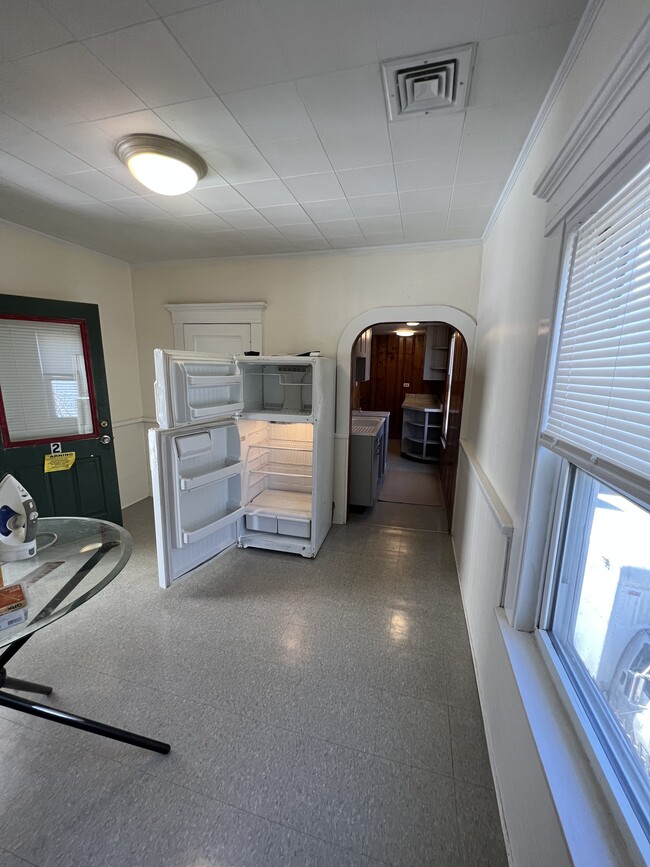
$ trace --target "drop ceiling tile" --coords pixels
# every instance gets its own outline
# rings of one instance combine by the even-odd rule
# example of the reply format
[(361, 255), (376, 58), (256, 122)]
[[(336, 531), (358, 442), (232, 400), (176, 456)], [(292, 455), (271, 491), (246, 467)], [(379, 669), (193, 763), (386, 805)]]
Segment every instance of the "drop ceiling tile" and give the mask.
[(303, 240), (305, 241), (297, 240), (291, 241), (292, 247), (295, 252), (313, 252), (326, 249), (332, 249), (333, 245), (321, 236), (320, 238), (311, 240)]
[(314, 127), (294, 82), (283, 82), (224, 95), (223, 101), (232, 114), (256, 144), (291, 138), (306, 138), (314, 135)]
[(478, 152), (467, 153), (461, 150), (455, 182), (459, 185), (466, 185), (478, 183), (499, 182), (504, 183), (511, 171), (517, 156), (517, 151), (510, 149), (495, 149)]
[(0, 176), (5, 183), (22, 185), (25, 182), (32, 182), (48, 176), (40, 170), (18, 158), (1, 150), (0, 151)]
[(344, 199), (343, 191), (334, 172), (326, 172), (286, 178), (283, 181), (299, 202), (303, 203), (310, 202), (316, 202), (333, 199)]
[(447, 211), (432, 211), (415, 214), (406, 214), (402, 216), (402, 223), (405, 236), (421, 231), (435, 230), (441, 232), (445, 230), (447, 218)]
[(237, 191), (246, 199), (246, 201), (255, 207), (269, 207), (277, 205), (291, 204), (295, 204), (295, 200), (283, 182), (278, 179), (273, 180), (266, 180), (249, 183), (239, 184), (236, 187)]
[(306, 224), (283, 226), (279, 229), (286, 238), (292, 241), (305, 241), (321, 239), (322, 241), (323, 236), (317, 227), (312, 223)]
[(258, 145), (260, 151), (277, 174), (282, 178), (296, 175), (320, 173), (327, 171), (331, 171), (332, 167), (319, 140), (315, 135), (311, 137), (287, 139), (271, 142), (263, 142)]
[(19, 182), (21, 186), (38, 196), (61, 205), (68, 206), (93, 203), (93, 199), (85, 193), (60, 180), (43, 173), (31, 179), (24, 178)]
[(266, 0), (261, 0), (261, 6), (267, 12), (275, 38), (284, 51), (291, 74), (295, 78), (373, 63), (378, 60), (372, 16), (372, 3), (366, 0)]
[(266, 228), (254, 228), (242, 230), (242, 235), (250, 240), (256, 240), (270, 242), (277, 242), (283, 244), (288, 240), (274, 227), (268, 227)]
[(366, 247), (368, 244), (367, 240), (362, 236), (348, 237), (341, 237), (328, 238), (331, 249), (349, 249)]
[(425, 3), (420, 0), (373, 0), (376, 36), (380, 58), (385, 59), (418, 54), (475, 41), (478, 36), (480, 13), (475, 0), (429, 0)]
[(259, 208), (259, 213), (263, 215), (271, 224), (277, 227), (292, 226), (302, 223), (307, 224), (312, 224), (310, 219), (300, 205), (296, 204), (286, 204), (277, 206)]
[(337, 220), (317, 223), (317, 226), (323, 236), (330, 240), (336, 238), (364, 238), (356, 219), (349, 219)]
[(453, 209), (449, 212), (447, 226), (448, 229), (454, 229), (464, 227), (478, 227), (482, 233), (492, 212), (492, 208), (482, 207), (475, 208)]
[(42, 0), (43, 4), (72, 32), (77, 39), (83, 39), (152, 19), (156, 16), (151, 6), (144, 0), (82, 0)]
[(493, 209), (503, 189), (503, 183), (499, 182), (490, 182), (486, 183), (482, 183), (463, 185), (456, 185), (453, 190), (451, 201), (451, 208), (456, 209), (479, 207), (487, 207)]
[(402, 231), (398, 232), (377, 234), (369, 234), (365, 235), (366, 244), (369, 246), (389, 246), (403, 243), (405, 239)]
[(244, 229), (265, 228), (269, 228), (270, 224), (255, 208), (250, 207), (245, 209), (228, 211), (224, 216), (225, 221), (234, 228), (240, 230)]
[(586, 0), (545, 0), (544, 4), (536, 0), (486, 0), (481, 21), (480, 38), (484, 39), (531, 30), (572, 20), (577, 23), (586, 5)]
[(115, 165), (117, 158), (114, 152), (115, 139), (104, 132), (99, 126), (97, 122), (84, 122), (63, 127), (45, 129), (42, 134), (50, 140), (94, 168), (99, 169)]
[(331, 165), (338, 171), (385, 164), (393, 160), (386, 120), (373, 124), (356, 126), (348, 131), (329, 129), (321, 134), (321, 139)]
[(224, 212), (232, 210), (242, 210), (249, 207), (249, 203), (235, 190), (229, 186), (215, 186), (217, 187), (197, 188), (193, 193), (193, 197), (205, 205), (211, 210), (215, 212)]
[(377, 64), (299, 79), (296, 83), (317, 131), (321, 134), (328, 130), (348, 133), (363, 125), (372, 124), (378, 125), (386, 119), (386, 112), (379, 68)]
[(144, 133), (175, 137), (175, 131), (168, 125), (153, 111), (146, 109), (144, 110), (98, 119), (95, 124), (100, 130), (113, 139), (114, 143), (124, 136), (134, 133)]
[(345, 219), (352, 219), (354, 216), (346, 199), (339, 199), (338, 200), (318, 201), (309, 203), (304, 205), (304, 209), (311, 219), (320, 222)]
[(400, 210), (398, 197), (396, 193), (376, 195), (358, 197), (352, 197), (348, 199), (349, 204), (355, 217), (360, 218), (381, 216), (399, 214)]
[(456, 157), (445, 160), (432, 159), (398, 163), (395, 166), (398, 188), (400, 193), (407, 191), (449, 186), (453, 183), (456, 166)]
[(402, 233), (402, 218), (398, 215), (387, 216), (364, 218), (359, 220), (359, 225), (364, 235), (371, 235), (391, 233)]
[(283, 53), (272, 36), (266, 16), (256, 0), (223, 0), (219, 2), (183, 12), (165, 19), (166, 24), (215, 90), (220, 94), (244, 90), (280, 81), (288, 81), (291, 77)]
[(340, 171), (336, 173), (345, 194), (349, 197), (359, 197), (394, 193), (396, 190), (395, 171), (392, 162), (390, 164)]
[(157, 194), (153, 194), (148, 196), (149, 201), (165, 212), (179, 218), (183, 218), (187, 216), (210, 215), (209, 209), (188, 194), (173, 196), (166, 196)]
[(447, 230), (442, 234), (441, 240), (474, 240), (478, 243), (480, 243), (482, 239), (482, 231), (477, 231), (471, 227), (466, 228), (464, 227), (459, 229)]
[(541, 104), (575, 30), (575, 21), (524, 33), (483, 40), (478, 45), (470, 95), (470, 106), (487, 106), (526, 100), (534, 100)]
[(447, 158), (457, 152), (459, 148), (465, 120), (465, 112), (454, 112), (449, 114), (433, 115), (422, 118), (412, 118), (405, 120), (392, 122), (388, 125), (394, 160), (399, 162), (442, 157)]
[(36, 130), (135, 111), (145, 107), (141, 101), (82, 45), (77, 43), (66, 45), (0, 66), (0, 109)]
[(125, 187), (101, 172), (93, 169), (64, 176), (62, 180), (77, 189), (103, 202), (109, 201), (113, 199), (132, 197), (132, 192)]
[(67, 151), (10, 117), (5, 115), (0, 118), (0, 149), (1, 149), (54, 176), (58, 176), (87, 169), (88, 165)]
[(409, 243), (438, 242), (446, 239), (447, 231), (446, 229), (431, 225), (427, 226), (415, 227), (404, 232), (404, 242)]
[(142, 196), (116, 199), (110, 202), (111, 207), (139, 221), (140, 219), (161, 220), (168, 219), (169, 215), (162, 211), (146, 197)]
[(417, 190), (405, 191), (400, 193), (399, 197), (401, 213), (412, 214), (430, 211), (439, 211), (446, 210), (449, 206), (452, 193), (452, 186)]
[(249, 138), (218, 97), (191, 101), (156, 109), (156, 114), (190, 146), (199, 152), (236, 147), (245, 147), (250, 146)]
[(88, 40), (83, 44), (151, 108), (214, 95), (210, 87), (161, 22), (157, 20), (137, 25)]
[(226, 232), (233, 235), (235, 234), (229, 224), (220, 217), (213, 213), (208, 213), (204, 214), (199, 214), (189, 215), (182, 217), (182, 221), (191, 228), (195, 229), (202, 232)]
[(72, 40), (72, 33), (67, 29), (35, 0), (4, 0), (1, 5), (2, 26), (0, 30), (0, 63), (61, 45)]
[(211, 167), (230, 184), (236, 184), (273, 179), (277, 179), (277, 175), (257, 149), (250, 144), (243, 147), (208, 150), (202, 151), (202, 156)]
[(505, 141), (514, 148), (520, 148), (523, 144), (539, 109), (539, 102), (527, 100), (507, 104), (484, 107), (475, 106), (468, 109), (463, 134), (462, 147), (464, 152), (479, 151), (502, 147)]

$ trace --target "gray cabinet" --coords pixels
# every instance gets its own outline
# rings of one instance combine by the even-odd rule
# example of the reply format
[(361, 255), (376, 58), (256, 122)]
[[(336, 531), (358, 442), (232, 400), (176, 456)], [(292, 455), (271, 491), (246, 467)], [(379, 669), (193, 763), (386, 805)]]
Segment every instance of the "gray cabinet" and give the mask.
[(384, 438), (383, 434), (384, 418), (357, 416), (353, 420), (350, 438), (350, 472), (349, 499), (350, 505), (372, 507), (377, 499), (383, 479), (382, 469), (384, 450)]

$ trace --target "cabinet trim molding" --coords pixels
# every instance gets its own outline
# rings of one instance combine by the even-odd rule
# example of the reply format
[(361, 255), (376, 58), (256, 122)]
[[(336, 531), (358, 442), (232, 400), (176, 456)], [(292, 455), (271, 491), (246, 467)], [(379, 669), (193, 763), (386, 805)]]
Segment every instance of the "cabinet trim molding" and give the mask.
[(266, 302), (220, 302), (216, 303), (190, 303), (166, 304), (165, 308), (171, 315), (172, 319), (175, 349), (184, 349), (184, 325), (189, 324), (249, 324), (251, 328), (251, 348), (255, 351), (262, 353), (262, 342), (263, 316), (267, 306)]

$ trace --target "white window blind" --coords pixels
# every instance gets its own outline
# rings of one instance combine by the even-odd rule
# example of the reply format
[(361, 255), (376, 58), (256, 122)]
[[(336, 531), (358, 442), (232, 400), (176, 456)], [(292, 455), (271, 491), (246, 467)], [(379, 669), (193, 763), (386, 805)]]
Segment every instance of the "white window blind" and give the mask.
[(12, 443), (44, 438), (63, 439), (67, 436), (88, 435), (93, 432), (93, 425), (80, 326), (72, 323), (6, 319), (0, 319), (0, 385), (9, 434)]
[(578, 229), (569, 275), (553, 380), (547, 415), (542, 433), (542, 442), (554, 450), (576, 456), (595, 468), (601, 465), (650, 481), (650, 169), (649, 165), (613, 199)]

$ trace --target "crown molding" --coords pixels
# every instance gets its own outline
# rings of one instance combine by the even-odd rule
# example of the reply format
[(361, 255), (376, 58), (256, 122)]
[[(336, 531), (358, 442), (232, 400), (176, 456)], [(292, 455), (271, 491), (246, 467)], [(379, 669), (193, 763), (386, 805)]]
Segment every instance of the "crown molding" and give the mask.
[(644, 23), (611, 72), (596, 89), (585, 111), (570, 130), (557, 154), (553, 158), (537, 181), (533, 191), (536, 196), (548, 202), (557, 191), (575, 166), (582, 158), (603, 129), (650, 67), (650, 15)]
[(537, 139), (579, 55), (605, 0), (589, 0), (587, 5), (562, 61), (556, 73), (505, 185), (483, 234), (483, 241), (487, 239), (520, 174)]

